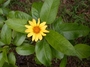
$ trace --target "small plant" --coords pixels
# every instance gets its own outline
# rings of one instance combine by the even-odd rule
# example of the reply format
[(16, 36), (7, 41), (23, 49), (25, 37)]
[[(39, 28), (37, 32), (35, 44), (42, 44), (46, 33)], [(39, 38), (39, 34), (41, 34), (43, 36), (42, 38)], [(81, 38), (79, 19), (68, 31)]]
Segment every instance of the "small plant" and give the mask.
[[(0, 3), (2, 6), (0, 8), (0, 43), (0, 67), (8, 67), (12, 66), (13, 67), (18, 67), (15, 65), (16, 61), (15, 54), (14, 56), (15, 50), (19, 55), (23, 55), (24, 56), (34, 54), (35, 56), (35, 61), (40, 64), (42, 64), (46, 66), (51, 66), (52, 63), (51, 62), (53, 58), (56, 58), (61, 60), (60, 67), (64, 67), (66, 66), (67, 56), (75, 56), (79, 58), (80, 59), (86, 58), (90, 57), (90, 46), (89, 46), (86, 44), (73, 44), (69, 41), (71, 41), (79, 37), (85, 36), (89, 34), (90, 30), (90, 28), (81, 24), (75, 23), (64, 23), (62, 18), (59, 16), (57, 16), (58, 8), (60, 4), (60, 0), (45, 0), (44, 2), (40, 1), (41, 2), (35, 2), (32, 4), (31, 11), (31, 15), (24, 12), (18, 11), (13, 11), (8, 9), (7, 7), (10, 2), (10, 0), (8, 0), (5, 2), (2, 1), (4, 0), (1, 0)], [(3, 4), (1, 4), (2, 2)]]

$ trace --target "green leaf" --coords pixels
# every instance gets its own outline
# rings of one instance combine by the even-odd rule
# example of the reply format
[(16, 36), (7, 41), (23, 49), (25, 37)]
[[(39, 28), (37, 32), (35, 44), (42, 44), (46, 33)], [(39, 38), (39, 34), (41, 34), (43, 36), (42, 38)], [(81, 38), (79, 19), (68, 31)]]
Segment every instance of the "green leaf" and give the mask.
[(3, 56), (2, 52), (1, 54), (0, 52), (0, 62), (2, 60)]
[(8, 27), (5, 23), (3, 27), (2, 26), (1, 34), (1, 38), (2, 42), (4, 42), (6, 44), (10, 44), (11, 42), (11, 29), (9, 28)]
[(17, 34), (14, 40), (14, 45), (19, 46), (23, 43), (26, 37), (26, 35), (21, 33), (17, 33)]
[(15, 65), (16, 61), (16, 60), (15, 56), (13, 52), (12, 52), (10, 53), (9, 53), (8, 57), (9, 63), (12, 63), (10, 64)]
[(86, 58), (90, 57), (90, 46), (85, 44), (78, 44), (74, 46), (76, 50), (79, 55), (80, 58)]
[(0, 45), (0, 54), (3, 50), (3, 49)]
[(31, 13), (33, 18), (36, 19), (40, 18), (40, 14), (41, 8), (43, 4), (42, 2), (35, 2), (32, 4)]
[(11, 0), (8, 0), (1, 6), (5, 7), (9, 5), (10, 1)]
[(23, 45), (16, 48), (16, 52), (20, 55), (28, 55), (33, 54), (35, 49), (34, 46), (31, 45), (27, 43), (24, 43)]
[(3, 49), (3, 57), (4, 61), (8, 63), (8, 56), (7, 58), (8, 50), (8, 46), (4, 46)]
[(80, 24), (74, 23), (64, 23), (62, 24), (54, 25), (54, 29), (58, 32), (62, 34), (64, 36), (69, 40), (72, 40), (79, 37), (85, 36), (89, 33), (90, 29), (90, 28), (89, 28), (86, 26)]
[(46, 21), (48, 25), (49, 24), (52, 23), (55, 19), (58, 11), (59, 3), (60, 5), (60, 0), (45, 0), (45, 1), (41, 9), (40, 15), (41, 21)]
[(3, 13), (3, 11), (1, 7), (0, 9), (0, 15), (4, 14)]
[(0, 47), (5, 45), (0, 39)]
[(75, 56), (76, 54), (75, 48), (73, 46), (67, 39), (57, 32), (56, 32), (52, 30), (50, 30), (50, 31), (45, 38), (46, 38), (47, 42), (55, 49), (58, 51), (59, 51), (67, 55), (71, 55)]
[(54, 58), (62, 59), (64, 56), (64, 54), (59, 51), (58, 51), (53, 48), (52, 49), (52, 53)]
[(18, 11), (10, 11), (7, 16), (8, 18), (12, 18), (23, 19), (29, 20), (32, 19), (30, 15), (24, 12)]
[(13, 30), (12, 33), (12, 37), (14, 40), (17, 36), (18, 32), (17, 32)]
[(3, 12), (3, 15), (7, 16), (8, 14), (11, 10), (10, 9), (5, 7), (6, 8), (2, 8)]
[(9, 20), (5, 21), (8, 26), (9, 27), (14, 30), (18, 32), (25, 33), (26, 28), (25, 27), (26, 22), (27, 24), (27, 20), (21, 19), (7, 19)]
[(15, 65), (13, 65), (5, 62), (3, 66), (1, 67), (18, 67)]
[(51, 25), (54, 30), (57, 30), (58, 29), (60, 24), (64, 23), (63, 19), (60, 17), (59, 18), (55, 18), (57, 19), (51, 24), (53, 25)]
[(5, 62), (3, 57), (3, 53), (0, 53), (0, 67), (2, 67), (4, 63)]
[(67, 57), (65, 55), (64, 58), (61, 60), (60, 67), (66, 67), (67, 61)]
[(35, 48), (36, 56), (39, 61), (43, 64), (47, 66), (49, 66), (51, 63), (52, 58), (52, 54), (49, 44), (44, 40), (37, 42)]
[(36, 58), (38, 57), (33, 58), (35, 59), (36, 64), (42, 65), (42, 63)]
[(4, 17), (0, 16), (0, 28), (2, 28), (4, 23), (5, 19)]

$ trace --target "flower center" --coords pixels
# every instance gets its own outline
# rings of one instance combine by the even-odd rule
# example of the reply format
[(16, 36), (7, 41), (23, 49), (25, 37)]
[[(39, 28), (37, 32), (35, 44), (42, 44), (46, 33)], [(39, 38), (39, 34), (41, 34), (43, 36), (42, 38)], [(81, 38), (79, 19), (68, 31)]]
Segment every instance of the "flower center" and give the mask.
[(40, 27), (39, 26), (35, 26), (33, 29), (33, 32), (37, 34), (40, 32)]

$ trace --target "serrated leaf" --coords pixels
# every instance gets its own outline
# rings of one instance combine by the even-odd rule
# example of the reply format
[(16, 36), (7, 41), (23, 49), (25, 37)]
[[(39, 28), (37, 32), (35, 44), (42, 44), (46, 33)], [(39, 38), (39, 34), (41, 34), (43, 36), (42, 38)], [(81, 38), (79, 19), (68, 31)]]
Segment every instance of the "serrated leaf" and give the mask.
[(20, 55), (28, 55), (33, 54), (35, 49), (34, 46), (30, 45), (31, 44), (24, 43), (23, 45), (16, 48), (16, 52)]
[(11, 30), (5, 23), (3, 27), (2, 26), (1, 35), (1, 40), (4, 42), (2, 43), (9, 44), (11, 43)]
[(55, 19), (58, 11), (59, 3), (60, 5), (60, 0), (45, 0), (45, 1), (41, 9), (40, 15), (41, 21), (46, 21), (48, 25), (49, 24), (52, 23)]
[(35, 47), (36, 56), (39, 61), (43, 64), (47, 66), (49, 66), (51, 64), (52, 56), (51, 50), (49, 44), (44, 40), (37, 42), (36, 46)]
[(35, 2), (32, 4), (31, 13), (33, 18), (36, 19), (40, 18), (40, 11), (43, 3), (41, 2)]
[(80, 24), (74, 23), (65, 23), (56, 25), (53, 26), (56, 31), (60, 33), (64, 36), (69, 40), (72, 40), (79, 37), (85, 36), (90, 32), (90, 28), (89, 28), (86, 26)]
[(29, 20), (32, 19), (30, 15), (24, 12), (20, 11), (10, 11), (7, 16), (8, 18), (12, 18), (23, 19)]
[(19, 46), (23, 43), (26, 37), (26, 35), (21, 33), (17, 33), (16, 37), (15, 38), (13, 43), (15, 44), (13, 45)]
[(12, 63), (10, 64), (15, 65), (16, 61), (16, 60), (15, 56), (13, 52), (12, 52), (10, 53), (9, 53), (8, 57), (9, 63)]
[(85, 44), (78, 44), (74, 46), (76, 50), (79, 55), (80, 58), (86, 58), (90, 57), (90, 46)]
[(75, 48), (73, 46), (67, 39), (57, 32), (56, 32), (52, 30), (50, 30), (50, 31), (45, 38), (46, 38), (47, 42), (55, 49), (58, 51), (59, 51), (67, 55), (71, 55), (75, 56), (76, 54)]
[(21, 19), (7, 19), (9, 20), (5, 21), (8, 26), (9, 27), (14, 30), (18, 32), (25, 33), (25, 28), (26, 30), (25, 25), (27, 22), (27, 20)]

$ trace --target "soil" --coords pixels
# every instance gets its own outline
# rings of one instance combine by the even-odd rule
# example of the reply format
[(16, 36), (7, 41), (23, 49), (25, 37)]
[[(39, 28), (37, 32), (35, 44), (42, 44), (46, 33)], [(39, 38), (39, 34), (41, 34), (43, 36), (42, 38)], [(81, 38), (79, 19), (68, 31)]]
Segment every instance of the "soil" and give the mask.
[[(23, 56), (18, 55), (16, 56), (17, 60), (17, 63), (15, 64), (19, 67), (46, 67), (43, 65), (36, 64), (35, 60), (34, 59), (34, 55), (27, 56)], [(68, 58), (66, 67), (90, 67), (90, 60), (88, 59), (83, 59), (82, 61), (76, 57), (72, 57), (71, 55), (71, 57), (69, 56)], [(52, 61), (52, 67), (59, 67), (60, 63), (60, 60), (54, 61), (54, 58)]]

